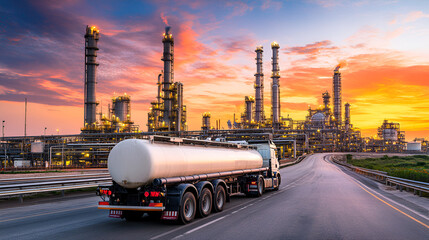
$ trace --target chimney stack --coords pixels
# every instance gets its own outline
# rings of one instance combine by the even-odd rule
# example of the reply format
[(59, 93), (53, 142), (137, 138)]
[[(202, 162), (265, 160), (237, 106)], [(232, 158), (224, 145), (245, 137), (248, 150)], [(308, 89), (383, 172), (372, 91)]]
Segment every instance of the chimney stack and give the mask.
[(262, 46), (258, 46), (255, 51), (257, 56), (256, 57), (256, 65), (257, 71), (255, 75), (255, 121), (258, 123), (262, 123), (264, 120), (264, 98), (263, 94), (264, 88), (264, 84), (263, 63), (263, 48)]
[(339, 65), (335, 68), (334, 72), (333, 81), (333, 111), (335, 119), (336, 122), (338, 126), (341, 126), (342, 122), (342, 105), (341, 86), (341, 74), (339, 71), (340, 65)]
[(97, 53), (98, 49), (97, 45), (99, 38), (99, 31), (95, 26), (91, 27), (87, 26), (86, 30), (85, 39), (85, 76), (84, 99), (84, 128), (90, 127), (95, 127), (96, 121), (96, 105), (97, 107), (95, 86), (96, 84), (96, 71), (99, 64), (96, 61)]
[(273, 54), (272, 61), (272, 77), (271, 75), (272, 81), (272, 122), (273, 128), (278, 129), (280, 124), (280, 115), (281, 111), (280, 107), (280, 96), (279, 83), (280, 73), (278, 61), (279, 49), (279, 44), (275, 42), (274, 41), (271, 45)]

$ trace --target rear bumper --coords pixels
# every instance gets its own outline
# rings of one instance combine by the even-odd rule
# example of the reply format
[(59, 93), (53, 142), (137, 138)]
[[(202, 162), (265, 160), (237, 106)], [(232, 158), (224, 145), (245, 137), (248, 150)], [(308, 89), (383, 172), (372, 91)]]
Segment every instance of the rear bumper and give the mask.
[(148, 211), (146, 212), (155, 211), (164, 211), (165, 209), (165, 207), (164, 206), (160, 207), (138, 206), (124, 206), (106, 205), (98, 205), (98, 209), (117, 210), (121, 210), (140, 211)]

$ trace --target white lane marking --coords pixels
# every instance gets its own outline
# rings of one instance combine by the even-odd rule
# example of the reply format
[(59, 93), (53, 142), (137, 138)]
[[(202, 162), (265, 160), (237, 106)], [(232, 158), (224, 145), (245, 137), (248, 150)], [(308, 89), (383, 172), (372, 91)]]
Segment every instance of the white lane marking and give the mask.
[[(230, 210), (238, 208), (240, 208), (238, 209), (226, 215), (219, 218), (215, 219), (210, 222), (211, 224), (238, 212), (246, 208), (247, 207), (241, 208), (238, 207), (240, 207), (246, 204), (249, 206), (254, 205), (254, 204), (272, 196), (274, 196), (274, 194), (272, 194), (264, 198), (260, 198), (256, 199), (250, 201), (250, 204), (246, 202), (229, 209)], [(191, 223), (171, 230), (162, 234), (150, 238), (150, 240), (153, 240), (158, 239), (173, 233), (182, 229), (186, 227), (199, 223), (195, 221)], [(308, 173), (285, 186), (280, 189), (275, 193), (280, 193), (294, 187), (296, 182), (300, 181), (308, 175)], [(186, 234), (190, 234), (187, 232), (185, 233), (177, 236), (172, 239), (178, 239), (182, 237)], [(200, 226), (195, 229), (194, 231), (196, 231), (204, 227), (208, 226), (207, 223), (205, 224)], [(207, 219), (214, 217), (216, 217), (215, 215), (211, 215), (206, 218)]]
[(332, 167), (333, 165), (334, 167), (338, 172), (342, 173), (352, 181), (358, 184), (366, 189), (372, 193), (377, 195), (382, 198), (390, 202), (407, 210), (427, 220), (429, 220), (429, 217), (428, 217), (417, 212), (385, 196), (369, 188), (358, 180), (350, 176), (344, 172), (339, 169), (339, 167), (330, 162)]
[(224, 217), (221, 217), (217, 219), (211, 221), (198, 227), (193, 229), (186, 232), (185, 235), (186, 235), (199, 230), (207, 226), (212, 224), (225, 218), (227, 216), (222, 216)]

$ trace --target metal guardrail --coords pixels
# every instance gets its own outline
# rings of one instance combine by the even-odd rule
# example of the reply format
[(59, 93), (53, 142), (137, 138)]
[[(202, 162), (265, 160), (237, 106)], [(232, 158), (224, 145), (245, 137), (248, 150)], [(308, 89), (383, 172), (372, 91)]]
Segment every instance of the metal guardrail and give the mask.
[(19, 178), (14, 178), (0, 179), (0, 183), (6, 182), (19, 181), (26, 181), (43, 180), (50, 179), (69, 178), (85, 178), (103, 176), (108, 176), (111, 174), (107, 173), (99, 173), (97, 174), (91, 174), (65, 175), (59, 175), (49, 176), (37, 177)]
[(4, 185), (0, 185), (0, 197), (4, 197), (19, 196), (21, 202), (23, 202), (24, 195), (37, 193), (57, 191), (61, 191), (61, 192), (64, 197), (64, 190), (79, 189), (94, 187), (98, 186), (100, 184), (107, 184), (111, 183), (111, 177), (102, 176), (104, 177), (99, 177), (83, 179), (64, 180), (50, 181), (41, 182), (33, 183), (17, 183)]
[(286, 163), (280, 164), (280, 168), (288, 167), (289, 166), (294, 165), (302, 161), (307, 155), (301, 155), (303, 156), (299, 156), (296, 160), (292, 162), (288, 162)]
[(329, 155), (330, 159), (337, 164), (344, 166), (359, 174), (366, 176), (383, 183), (390, 186), (396, 186), (396, 188), (402, 192), (404, 188), (407, 192), (410, 189), (414, 190), (414, 194), (421, 196), (423, 192), (429, 193), (429, 183), (417, 181), (401, 178), (390, 176), (386, 172), (358, 167), (352, 165), (332, 158), (332, 155)]

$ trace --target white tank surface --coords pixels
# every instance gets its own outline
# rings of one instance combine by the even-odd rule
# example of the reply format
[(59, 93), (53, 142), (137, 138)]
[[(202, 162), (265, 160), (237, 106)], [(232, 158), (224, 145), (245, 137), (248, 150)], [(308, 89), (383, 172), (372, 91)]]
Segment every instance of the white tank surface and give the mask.
[(407, 145), (407, 151), (421, 151), (421, 143), (419, 142), (408, 142)]
[(110, 175), (115, 182), (125, 188), (136, 188), (151, 182), (154, 178), (161, 178), (193, 175), (245, 169), (260, 168), (263, 163), (262, 156), (255, 150), (234, 149), (214, 147), (179, 145), (160, 143), (153, 143), (148, 140), (136, 139), (128, 139), (117, 144), (111, 151), (108, 158), (108, 167)]

